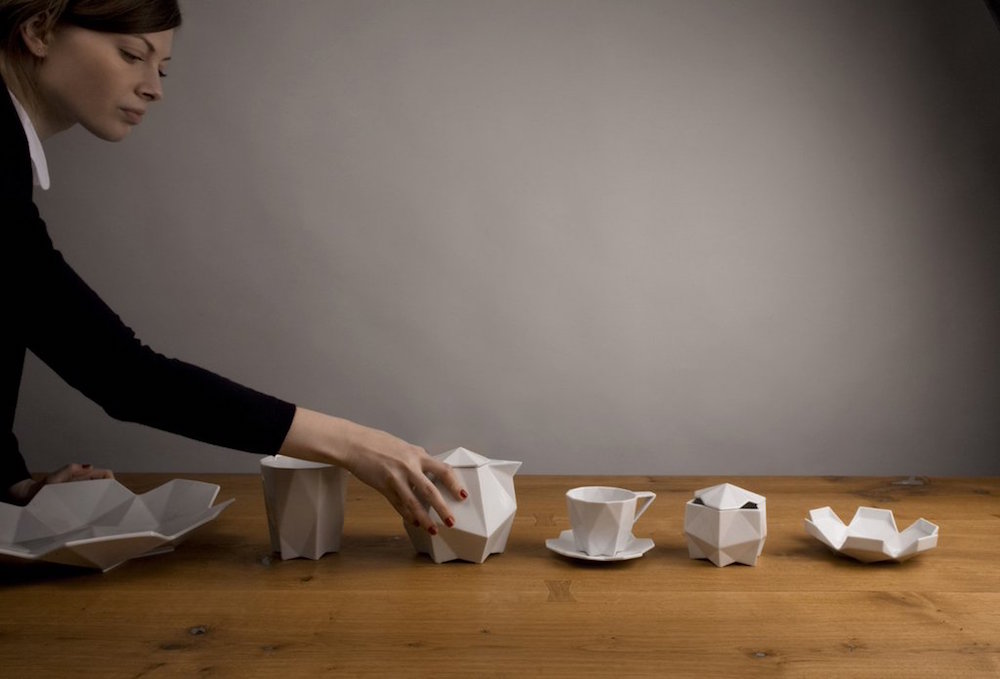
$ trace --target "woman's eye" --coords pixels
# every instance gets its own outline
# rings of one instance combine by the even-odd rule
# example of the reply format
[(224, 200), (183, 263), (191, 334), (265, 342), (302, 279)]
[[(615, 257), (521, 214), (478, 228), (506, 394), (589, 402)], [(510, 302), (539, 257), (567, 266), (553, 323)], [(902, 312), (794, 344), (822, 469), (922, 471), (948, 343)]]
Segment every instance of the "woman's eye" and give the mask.
[(143, 60), (139, 56), (131, 53), (125, 50), (119, 50), (124, 60), (129, 63), (133, 63)]

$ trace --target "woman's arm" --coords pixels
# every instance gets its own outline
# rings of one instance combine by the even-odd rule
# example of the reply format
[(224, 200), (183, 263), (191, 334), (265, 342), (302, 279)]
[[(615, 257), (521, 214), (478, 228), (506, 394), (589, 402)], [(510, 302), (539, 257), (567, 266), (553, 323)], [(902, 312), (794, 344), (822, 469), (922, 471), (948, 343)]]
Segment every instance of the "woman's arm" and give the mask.
[(139, 341), (133, 333), (75, 273), (54, 249), (35, 211), (25, 229), (18, 229), (19, 252), (30, 255), (13, 264), (25, 286), (23, 295), (16, 300), (18, 327), (25, 335), (26, 345), (68, 382), (104, 408), (114, 418), (137, 422), (214, 444), (264, 455), (279, 451), (286, 455), (340, 465), (383, 494), (406, 521), (436, 531), (423, 502), (432, 506), (446, 523), (452, 519), (442, 496), (425, 474), (433, 473), (457, 499), (463, 492), (450, 468), (419, 448), (388, 434), (346, 420), (309, 411), (231, 381), (199, 367), (160, 355)]
[[(0, 231), (4, 264), (3, 277), (9, 301), (6, 311), (12, 322), (11, 342), (21, 341), (21, 350), (29, 349), (66, 381), (117, 419), (136, 422), (212, 444), (262, 455), (273, 454), (280, 447), (294, 415), (295, 405), (247, 387), (192, 364), (161, 355), (142, 342), (64, 260), (53, 247), (35, 206), (29, 202)], [(10, 380), (17, 383), (19, 373)]]

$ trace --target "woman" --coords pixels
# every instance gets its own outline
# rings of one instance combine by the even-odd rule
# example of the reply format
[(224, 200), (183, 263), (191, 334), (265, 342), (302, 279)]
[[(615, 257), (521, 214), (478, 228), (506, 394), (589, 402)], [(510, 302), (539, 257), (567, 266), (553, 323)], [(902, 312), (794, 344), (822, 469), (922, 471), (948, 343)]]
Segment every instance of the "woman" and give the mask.
[(163, 95), (162, 80), (171, 52), (173, 35), (181, 20), (176, 0), (0, 0), (0, 73), (5, 87), (0, 89), (0, 231), (6, 328), (0, 341), (0, 415), (5, 418), (6, 434), (0, 450), (0, 490), (9, 501), (25, 504), (44, 483), (111, 476), (108, 471), (74, 463), (36, 482), (30, 477), (12, 430), (25, 350), (30, 349), (66, 380), (118, 419), (139, 422), (199, 440), (259, 454), (274, 453), (340, 465), (383, 494), (405, 520), (437, 533), (424, 502), (433, 507), (449, 527), (453, 521), (446, 504), (427, 474), (434, 474), (457, 499), (467, 496), (450, 467), (430, 457), (425, 451), (386, 433), (305, 409), (260, 393), (189, 364), (161, 356), (139, 342), (129, 328), (84, 283), (54, 249), (32, 198), (32, 183), (48, 189), (48, 173), (41, 140), (78, 124), (105, 141), (121, 141)]

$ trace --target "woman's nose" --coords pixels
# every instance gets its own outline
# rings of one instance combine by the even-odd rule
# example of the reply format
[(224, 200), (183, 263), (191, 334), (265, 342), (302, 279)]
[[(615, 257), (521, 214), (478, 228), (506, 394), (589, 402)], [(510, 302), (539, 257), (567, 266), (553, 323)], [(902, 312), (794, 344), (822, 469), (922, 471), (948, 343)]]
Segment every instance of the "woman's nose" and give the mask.
[(152, 102), (161, 100), (163, 96), (162, 80), (158, 73), (155, 73), (140, 85), (139, 95), (147, 101)]

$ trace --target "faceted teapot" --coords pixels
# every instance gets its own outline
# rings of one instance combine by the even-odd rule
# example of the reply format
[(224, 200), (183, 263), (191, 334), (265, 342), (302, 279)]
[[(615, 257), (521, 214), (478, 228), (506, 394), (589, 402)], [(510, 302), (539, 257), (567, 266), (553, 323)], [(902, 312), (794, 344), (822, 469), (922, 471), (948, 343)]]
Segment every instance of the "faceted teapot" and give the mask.
[(482, 564), (490, 554), (503, 552), (515, 517), (516, 501), (513, 478), (522, 463), (518, 461), (493, 460), (460, 447), (436, 457), (452, 467), (460, 482), (468, 492), (468, 497), (462, 501), (455, 500), (439, 481), (435, 481), (455, 520), (453, 528), (445, 527), (442, 519), (432, 507), (427, 509), (438, 528), (437, 535), (431, 535), (424, 529), (403, 523), (417, 553), (427, 553), (437, 564), (458, 559)]

